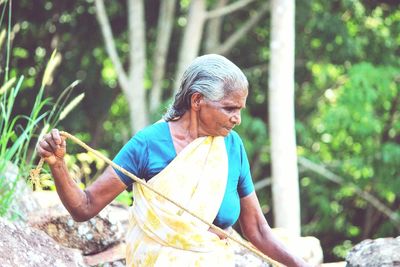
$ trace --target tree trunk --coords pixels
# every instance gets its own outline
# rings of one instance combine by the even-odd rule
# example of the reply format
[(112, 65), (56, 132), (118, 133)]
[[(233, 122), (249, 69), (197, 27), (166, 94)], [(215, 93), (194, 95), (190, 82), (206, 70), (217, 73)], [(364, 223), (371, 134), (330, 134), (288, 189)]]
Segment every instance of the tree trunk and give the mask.
[(187, 24), (184, 31), (180, 49), (179, 50), (178, 64), (175, 76), (174, 87), (173, 89), (175, 93), (179, 90), (180, 81), (183, 74), (185, 70), (189, 65), (198, 55), (205, 21), (206, 13), (206, 8), (204, 0), (193, 0), (190, 5), (189, 10), (187, 17)]
[(127, 100), (128, 100), (130, 113), (132, 133), (134, 133), (148, 125), (148, 118), (147, 114), (148, 112), (144, 84), (146, 64), (146, 51), (145, 28), (144, 5), (143, 0), (128, 0), (128, 25), (129, 33), (128, 31), (130, 50), (130, 59), (129, 82), (129, 88), (125, 88)]
[(300, 207), (298, 175), (295, 134), (294, 107), (294, 20), (295, 0), (271, 0), (271, 7), (272, 16), (271, 27), (271, 37), (270, 48), (271, 52), (269, 86), (269, 113), (271, 145), (272, 176), (273, 180), (272, 186), (275, 227), (281, 227), (287, 229), (296, 235), (300, 235)]
[(129, 33), (128, 31), (130, 49), (129, 60), (130, 65), (128, 75), (125, 71), (118, 55), (110, 24), (105, 9), (103, 0), (95, 0), (97, 18), (100, 26), (105, 43), (107, 52), (113, 64), (117, 74), (119, 83), (129, 105), (130, 119), (130, 124), (133, 134), (147, 125), (148, 121), (147, 115), (148, 111), (145, 96), (144, 80), (145, 76), (146, 60), (145, 30), (144, 11), (143, 0), (128, 0), (128, 23)]

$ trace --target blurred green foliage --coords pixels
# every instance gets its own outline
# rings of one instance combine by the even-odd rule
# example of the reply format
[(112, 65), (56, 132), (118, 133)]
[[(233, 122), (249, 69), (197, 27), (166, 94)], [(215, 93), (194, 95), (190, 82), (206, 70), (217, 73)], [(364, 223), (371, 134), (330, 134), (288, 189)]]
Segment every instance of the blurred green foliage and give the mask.
[[(349, 183), (354, 183), (363, 190), (376, 196), (396, 213), (399, 201), (396, 193), (400, 187), (399, 154), (400, 149), (399, 114), (398, 102), (400, 98), (399, 83), (400, 73), (398, 68), (386, 66), (375, 66), (370, 63), (360, 63), (349, 68), (342, 84), (334, 88), (328, 88), (317, 103), (317, 110), (310, 118), (310, 126), (302, 125), (299, 135), (299, 143), (309, 149), (302, 150), (304, 156), (317, 162), (322, 163)], [(306, 231), (311, 234), (317, 232), (338, 236), (343, 240), (359, 240), (367, 237), (385, 235), (397, 235), (396, 227), (389, 227), (381, 228), (388, 219), (374, 209), (363, 199), (356, 197), (352, 186), (335, 186), (328, 182), (314, 179), (313, 174), (306, 172), (301, 179), (304, 200), (311, 208), (302, 215), (315, 222), (305, 227)], [(311, 178), (316, 183), (310, 183)]]
[[(326, 262), (343, 258), (349, 248), (363, 239), (385, 236), (398, 236), (399, 232), (393, 223), (363, 199), (354, 194), (354, 188), (345, 183), (353, 183), (375, 196), (389, 208), (398, 213), (400, 204), (399, 190), (400, 142), (399, 79), (400, 71), (400, 3), (395, 0), (376, 1), (344, 0), (312, 0), (296, 2), (296, 128), (299, 154), (325, 167), (343, 178), (344, 185), (336, 185), (308, 169), (301, 169), (300, 175), (303, 233), (317, 236), (323, 245)], [(13, 1), (14, 14), (12, 66), (27, 77), (21, 89), (21, 97), (15, 101), (19, 114), (29, 114), (31, 104), (36, 93), (28, 88), (39, 88), (45, 65), (44, 59), (56, 48), (62, 56), (62, 62), (54, 74), (53, 81), (45, 92), (45, 96), (56, 98), (72, 80), (82, 80), (70, 97), (85, 92), (85, 98), (62, 123), (62, 127), (96, 148), (102, 148), (111, 158), (130, 137), (127, 103), (121, 93), (114, 71), (105, 51), (92, 0), (60, 1), (40, 0), (40, 6), (29, 0)], [(250, 83), (250, 92), (246, 109), (242, 116), (242, 125), (237, 129), (248, 151), (254, 181), (270, 176), (269, 162), (268, 115), (268, 73), (270, 20), (268, 15), (255, 27), (226, 55), (245, 71)], [(189, 1), (179, 1), (168, 60), (163, 95), (164, 103), (157, 114), (152, 114), (153, 121), (158, 120), (169, 102), (178, 49)], [(125, 1), (108, 1), (107, 7), (119, 54), (125, 63), (127, 58), (126, 10)], [(150, 59), (154, 48), (159, 0), (147, 0), (146, 5), (146, 30), (148, 45), (147, 53)], [(249, 7), (229, 15), (229, 20), (223, 20), (222, 40), (238, 28), (264, 1), (256, 1)], [(258, 193), (264, 206), (271, 202), (271, 193), (268, 188)], [(79, 167), (88, 164), (92, 174), (96, 173), (95, 164), (77, 160), (73, 163)], [(69, 146), (70, 155), (83, 152), (75, 146)], [(0, 65), (5, 66), (4, 46), (0, 60)], [(216, 0), (211, 0), (206, 2), (211, 9)], [(152, 71), (150, 61), (147, 75), (151, 78)], [(266, 214), (271, 223), (272, 212)]]

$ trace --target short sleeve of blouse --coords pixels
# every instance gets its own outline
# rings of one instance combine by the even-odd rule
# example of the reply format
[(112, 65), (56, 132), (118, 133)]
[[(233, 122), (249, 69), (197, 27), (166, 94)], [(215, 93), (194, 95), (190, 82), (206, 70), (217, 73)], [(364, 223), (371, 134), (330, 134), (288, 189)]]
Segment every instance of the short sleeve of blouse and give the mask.
[[(147, 156), (148, 152), (147, 144), (145, 136), (142, 132), (139, 132), (127, 142), (118, 153), (113, 160), (113, 162), (125, 169), (139, 178), (144, 177), (143, 173), (145, 169)], [(119, 176), (122, 181), (128, 186), (132, 184), (133, 180), (118, 170), (114, 168), (114, 169)]]
[(238, 193), (240, 198), (247, 196), (254, 191), (254, 186), (251, 175), (249, 162), (248, 159), (243, 143), (241, 139), (239, 139), (240, 141), (240, 148), (241, 164), (239, 180), (238, 185)]

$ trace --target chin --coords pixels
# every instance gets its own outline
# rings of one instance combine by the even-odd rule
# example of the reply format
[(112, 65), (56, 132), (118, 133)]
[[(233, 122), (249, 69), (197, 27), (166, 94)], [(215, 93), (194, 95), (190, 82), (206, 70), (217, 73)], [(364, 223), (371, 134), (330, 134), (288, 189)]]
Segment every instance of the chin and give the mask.
[(224, 132), (220, 134), (220, 136), (224, 136), (224, 137), (228, 135), (230, 134), (228, 133), (230, 133), (232, 129), (225, 129), (225, 131)]
[(228, 135), (230, 131), (229, 132), (225, 131), (222, 132), (222, 131), (218, 133), (215, 133), (208, 135), (210, 136), (216, 137), (220, 136), (224, 137)]

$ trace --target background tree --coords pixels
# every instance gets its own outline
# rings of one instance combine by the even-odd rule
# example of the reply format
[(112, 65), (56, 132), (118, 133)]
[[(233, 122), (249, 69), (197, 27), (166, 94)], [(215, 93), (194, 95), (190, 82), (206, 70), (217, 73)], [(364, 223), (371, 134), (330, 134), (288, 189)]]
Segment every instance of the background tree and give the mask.
[[(149, 123), (148, 112), (155, 112), (161, 102), (162, 92), (162, 83), (164, 76), (170, 41), (176, 1), (172, 0), (161, 1), (158, 14), (158, 26), (155, 32), (155, 49), (151, 51), (154, 55), (152, 63), (147, 58), (146, 48), (149, 42), (145, 36), (146, 28), (145, 7), (143, 1), (127, 0), (128, 48), (128, 71), (125, 71), (117, 50), (114, 38), (103, 0), (95, 0), (97, 16), (105, 43), (107, 52), (115, 68), (120, 85), (126, 98), (130, 113), (130, 122), (133, 132), (137, 132)], [(230, 4), (225, 1), (219, 1), (217, 10), (207, 11), (206, 0), (192, 0), (189, 5), (187, 13), (184, 18), (185, 26), (179, 48), (175, 78), (171, 92), (176, 93), (179, 88), (180, 79), (185, 69), (199, 53), (203, 34), (203, 28), (207, 19), (223, 16), (247, 6), (252, 0), (244, 0)], [(148, 73), (152, 73), (152, 85), (149, 92), (150, 97), (146, 97), (145, 78), (148, 63), (154, 67), (149, 69)], [(253, 26), (259, 20), (260, 16), (255, 20), (249, 20)], [(247, 27), (242, 33), (241, 38), (251, 28)], [(231, 44), (231, 49), (236, 41)]]
[(294, 0), (271, 0), (271, 29), (270, 50), (271, 52), (269, 74), (269, 128), (271, 143), (271, 166), (273, 183), (272, 184), (274, 219), (275, 225), (289, 230), (300, 237), (300, 212), (299, 193), (296, 149), (295, 130), (294, 99), (294, 54), (295, 28), (294, 24), (295, 10), (295, 5)]

